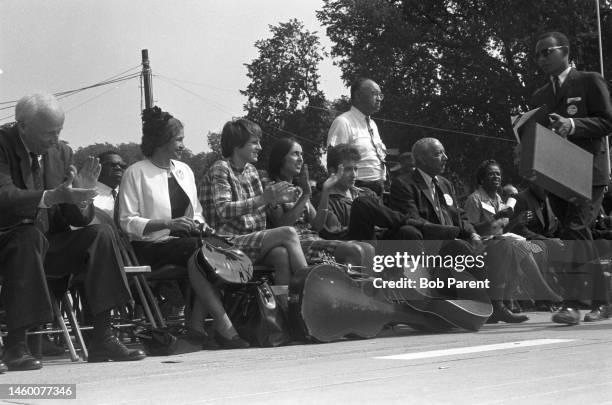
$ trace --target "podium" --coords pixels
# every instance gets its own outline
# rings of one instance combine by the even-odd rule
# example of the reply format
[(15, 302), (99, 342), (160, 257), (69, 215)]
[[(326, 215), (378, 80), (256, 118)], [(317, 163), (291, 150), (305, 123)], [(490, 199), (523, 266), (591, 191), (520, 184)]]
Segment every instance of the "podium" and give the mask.
[(556, 134), (547, 128), (536, 122), (532, 122), (522, 127), (520, 140), (521, 144), (521, 155), (519, 169), (519, 174), (530, 181), (565, 200), (577, 204), (585, 203), (591, 200), (592, 184), (593, 155), (576, 145)]

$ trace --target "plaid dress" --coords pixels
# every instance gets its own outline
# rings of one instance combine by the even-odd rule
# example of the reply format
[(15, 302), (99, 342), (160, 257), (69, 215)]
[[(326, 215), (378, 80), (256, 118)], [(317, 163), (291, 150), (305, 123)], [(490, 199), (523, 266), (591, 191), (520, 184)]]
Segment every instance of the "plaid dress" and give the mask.
[(261, 248), (266, 231), (266, 221), (265, 206), (255, 206), (255, 198), (263, 194), (263, 188), (256, 168), (252, 165), (247, 163), (243, 170), (233, 167), (227, 158), (216, 162), (203, 177), (199, 192), (204, 216), (208, 224), (216, 230), (219, 235), (231, 235), (231, 242), (251, 258), (254, 263), (260, 259)]

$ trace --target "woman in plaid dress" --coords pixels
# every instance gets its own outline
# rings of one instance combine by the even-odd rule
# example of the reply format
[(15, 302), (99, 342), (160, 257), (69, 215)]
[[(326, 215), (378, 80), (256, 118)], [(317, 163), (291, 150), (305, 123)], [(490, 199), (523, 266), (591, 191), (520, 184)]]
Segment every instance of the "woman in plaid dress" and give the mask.
[(257, 171), (253, 165), (257, 160), (261, 147), (259, 142), (261, 135), (261, 128), (253, 122), (243, 119), (227, 122), (222, 131), (221, 143), (223, 159), (216, 161), (203, 178), (200, 195), (206, 221), (221, 235), (231, 236), (233, 244), (245, 253), (256, 263), (262, 263), (273, 266), (275, 270), (275, 284), (289, 284), (291, 274), (307, 265), (296, 231), (288, 226), (266, 230), (266, 206), (293, 201), (295, 197), (293, 188), (286, 184), (279, 184), (263, 187)]
[(319, 236), (318, 231), (322, 229), (327, 215), (326, 210), (316, 210), (310, 201), (311, 189), (309, 182), (308, 168), (304, 163), (301, 145), (293, 139), (286, 138), (277, 140), (272, 147), (269, 160), (269, 175), (273, 183), (286, 183), (294, 187), (296, 198), (296, 202), (283, 203), (268, 207), (266, 211), (270, 227), (283, 226), (294, 226), (297, 230), (302, 248), (308, 262), (311, 263), (323, 260), (327, 256), (333, 256), (337, 261), (363, 267), (371, 265), (375, 249), (368, 243), (355, 241), (325, 240)]

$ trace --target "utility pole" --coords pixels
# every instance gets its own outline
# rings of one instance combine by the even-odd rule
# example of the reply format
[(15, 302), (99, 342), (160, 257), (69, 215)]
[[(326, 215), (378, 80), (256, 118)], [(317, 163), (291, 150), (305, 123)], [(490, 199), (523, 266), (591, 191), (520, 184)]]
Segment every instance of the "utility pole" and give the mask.
[(144, 92), (145, 104), (145, 108), (150, 108), (154, 105), (152, 85), (152, 72), (150, 66), (148, 53), (148, 49), (142, 49), (142, 72)]

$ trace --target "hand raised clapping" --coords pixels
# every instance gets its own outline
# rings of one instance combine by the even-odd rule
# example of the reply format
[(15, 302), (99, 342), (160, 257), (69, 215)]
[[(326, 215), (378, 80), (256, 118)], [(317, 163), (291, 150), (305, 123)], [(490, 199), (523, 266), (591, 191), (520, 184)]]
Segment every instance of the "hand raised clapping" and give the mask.
[(89, 156), (83, 165), (74, 178), (73, 186), (80, 188), (95, 188), (97, 183), (98, 177), (100, 173), (101, 167), (99, 159)]
[(263, 196), (264, 200), (267, 204), (275, 205), (277, 204), (295, 202), (297, 197), (296, 188), (288, 182), (283, 181), (271, 184), (270, 184), (265, 187)]
[(323, 183), (322, 188), (323, 191), (328, 191), (334, 187), (343, 176), (344, 172), (344, 167), (341, 163), (338, 167), (336, 172), (331, 174), (327, 180)]
[(312, 192), (310, 184), (308, 166), (305, 164), (303, 164), (297, 180), (297, 184), (302, 190), (305, 195), (311, 195)]

